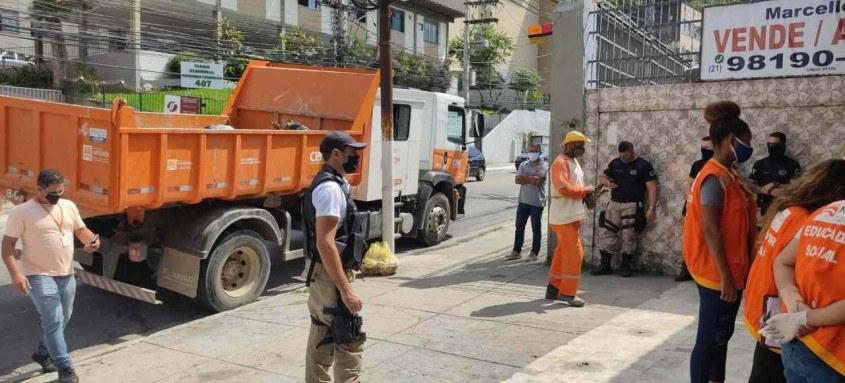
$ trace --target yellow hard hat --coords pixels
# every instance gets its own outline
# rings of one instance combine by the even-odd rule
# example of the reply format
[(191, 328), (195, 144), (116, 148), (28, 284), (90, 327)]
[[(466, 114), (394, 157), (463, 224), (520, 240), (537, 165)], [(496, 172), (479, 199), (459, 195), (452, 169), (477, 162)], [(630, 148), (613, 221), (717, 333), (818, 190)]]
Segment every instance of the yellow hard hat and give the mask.
[(583, 133), (576, 131), (570, 131), (565, 137), (562, 144), (565, 145), (569, 143), (576, 142), (583, 142), (588, 143), (592, 141), (586, 137)]

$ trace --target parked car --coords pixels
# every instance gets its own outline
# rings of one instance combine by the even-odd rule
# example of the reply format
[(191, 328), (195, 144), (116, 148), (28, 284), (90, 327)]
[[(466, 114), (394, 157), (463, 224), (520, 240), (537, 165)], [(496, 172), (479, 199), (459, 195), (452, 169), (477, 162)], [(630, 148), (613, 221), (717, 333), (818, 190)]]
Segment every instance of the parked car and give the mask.
[(484, 156), (482, 152), (477, 148), (473, 146), (468, 146), (469, 165), (468, 176), (474, 176), (477, 181), (483, 181), (485, 177), (486, 171), (486, 161)]
[(9, 67), (23, 67), (33, 65), (35, 65), (33, 58), (29, 56), (22, 54), (9, 51), (0, 51), (0, 67), (4, 68)]
[[(527, 153), (523, 152), (523, 153), (516, 157), (515, 161), (514, 159), (515, 169), (518, 171), (520, 164), (528, 159)], [(541, 156), (544, 161), (549, 162), (548, 145), (546, 142), (541, 144), (542, 155)]]

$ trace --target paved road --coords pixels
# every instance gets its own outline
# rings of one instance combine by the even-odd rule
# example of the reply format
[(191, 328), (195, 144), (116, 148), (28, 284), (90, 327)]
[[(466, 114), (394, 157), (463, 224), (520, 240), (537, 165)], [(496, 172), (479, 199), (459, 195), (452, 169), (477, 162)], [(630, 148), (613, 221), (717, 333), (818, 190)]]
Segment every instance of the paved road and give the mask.
[[(161, 330), (204, 317), (210, 313), (193, 305), (189, 300), (165, 290), (159, 292), (159, 298), (165, 304), (157, 306), (135, 301), (86, 286), (79, 286), (73, 319), (68, 330), (68, 341), (72, 349), (94, 352), (110, 344), (116, 344), (140, 335)], [(28, 363), (40, 333), (38, 316), (29, 300), (15, 293), (9, 284), (5, 267), (0, 267), (0, 359), (0, 376)], [(499, 225), (513, 218), (518, 190), (513, 183), (513, 171), (489, 172), (484, 182), (469, 182), (465, 217), (451, 224), (450, 233), (452, 238), (469, 235), (476, 231)], [(274, 263), (266, 295), (274, 295), (288, 292), (302, 285), (293, 278), (299, 275), (303, 268), (302, 260), (283, 264), (279, 262)], [(403, 241), (397, 246), (400, 253), (419, 249), (410, 241)], [(0, 214), (0, 231), (4, 225), (6, 218)]]

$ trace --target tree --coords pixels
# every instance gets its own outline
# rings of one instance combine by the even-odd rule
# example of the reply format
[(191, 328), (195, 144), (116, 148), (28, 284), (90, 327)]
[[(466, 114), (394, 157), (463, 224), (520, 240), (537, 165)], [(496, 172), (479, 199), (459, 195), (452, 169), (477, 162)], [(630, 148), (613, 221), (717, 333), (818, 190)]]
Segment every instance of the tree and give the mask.
[[(513, 39), (503, 32), (497, 30), (491, 25), (481, 25), (470, 28), (470, 42), (487, 41), (486, 47), (476, 47), (471, 50), (470, 61), (470, 68), (476, 72), (476, 78), (480, 88), (491, 89), (500, 87), (502, 81), (500, 76), (496, 70), (496, 66), (504, 63), (514, 50), (514, 44)], [(463, 50), (464, 40), (462, 36), (451, 41), (449, 45), (449, 56), (456, 58), (459, 62), (463, 62)]]
[(192, 62), (208, 62), (212, 61), (210, 58), (201, 56), (202, 55), (192, 52), (185, 51), (187, 52), (181, 52), (172, 57), (168, 62), (167, 67), (167, 71), (178, 76), (181, 72), (181, 64), (183, 61)]
[(537, 71), (532, 69), (520, 68), (511, 77), (509, 84), (510, 89), (514, 90), (522, 95), (523, 106), (524, 108), (528, 100), (529, 96), (540, 92), (542, 81), (542, 75)]
[(319, 37), (307, 33), (300, 29), (296, 29), (286, 33), (281, 36), (281, 45), (268, 52), (269, 59), (276, 61), (301, 63), (306, 64), (316, 64), (324, 62), (327, 57), (326, 53), (327, 49), (324, 43)]
[(77, 9), (87, 2), (83, 0), (34, 0), (29, 8), (32, 15), (32, 27), (36, 34), (36, 50), (43, 54), (43, 42), (45, 38), (51, 44), (53, 57), (52, 72), (52, 83), (54, 88), (60, 88), (68, 73), (68, 59), (67, 48), (62, 24), (64, 20), (71, 16), (72, 10)]
[(450, 85), (450, 80), (448, 72), (448, 64), (427, 60), (425, 57), (403, 51), (393, 52), (393, 62), (394, 76), (393, 83), (398, 86), (413, 88), (429, 91), (446, 91)]

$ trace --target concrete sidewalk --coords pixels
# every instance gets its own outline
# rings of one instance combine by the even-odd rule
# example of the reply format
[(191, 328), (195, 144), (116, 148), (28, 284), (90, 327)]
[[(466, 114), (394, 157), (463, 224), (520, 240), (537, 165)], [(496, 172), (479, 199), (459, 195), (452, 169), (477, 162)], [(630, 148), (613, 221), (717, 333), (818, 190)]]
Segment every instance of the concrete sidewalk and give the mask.
[[(547, 268), (542, 263), (506, 262), (502, 259), (510, 250), (513, 230), (511, 226), (451, 247), (400, 257), (399, 274), (384, 278), (363, 278), (354, 285), (364, 300), (365, 329), (367, 336), (363, 382), (688, 382), (688, 359), (695, 333), (697, 294), (692, 283), (678, 284), (666, 276), (638, 275), (632, 278), (582, 276), (582, 295), (589, 304), (580, 309), (544, 300)], [(299, 382), (304, 375), (304, 349), (310, 323), (306, 307), (307, 293), (304, 288), (293, 292), (265, 297), (253, 304), (93, 352), (74, 352), (82, 382)], [(739, 323), (729, 356), (728, 381), (746, 381), (755, 345)], [(0, 377), (0, 381), (51, 382), (57, 375), (33, 376), (24, 372), (35, 367), (31, 364), (14, 376)]]

